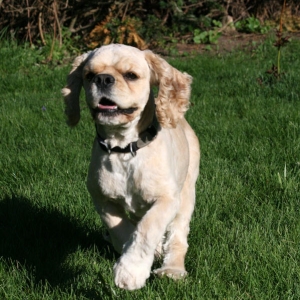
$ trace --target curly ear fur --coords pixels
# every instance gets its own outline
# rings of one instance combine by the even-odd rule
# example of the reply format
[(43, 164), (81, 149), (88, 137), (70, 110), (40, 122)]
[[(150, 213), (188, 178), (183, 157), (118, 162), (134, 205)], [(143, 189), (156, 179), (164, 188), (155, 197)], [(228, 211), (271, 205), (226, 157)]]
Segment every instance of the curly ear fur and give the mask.
[(67, 124), (72, 127), (76, 125), (80, 119), (80, 114), (79, 97), (83, 82), (82, 74), (82, 70), (84, 63), (90, 52), (89, 52), (77, 57), (74, 61), (72, 65), (72, 69), (67, 78), (67, 86), (62, 89), (62, 93), (64, 97), (65, 103), (65, 113), (67, 116)]
[(179, 120), (184, 117), (185, 112), (189, 109), (189, 100), (191, 89), (192, 78), (189, 74), (181, 72), (171, 66), (163, 59), (149, 50), (145, 50), (145, 56), (151, 71), (151, 84), (159, 87), (158, 97), (155, 99), (156, 107), (156, 113), (158, 120), (162, 127), (171, 128), (175, 128)]

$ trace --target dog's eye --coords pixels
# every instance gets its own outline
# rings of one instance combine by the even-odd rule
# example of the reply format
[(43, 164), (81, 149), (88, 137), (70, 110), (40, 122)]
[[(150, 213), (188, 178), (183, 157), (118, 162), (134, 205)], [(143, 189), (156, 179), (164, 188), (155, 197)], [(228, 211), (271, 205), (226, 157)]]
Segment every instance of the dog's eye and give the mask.
[(131, 72), (128, 72), (123, 75), (126, 80), (133, 81), (138, 79), (138, 77), (135, 73)]
[(94, 78), (95, 74), (91, 72), (90, 72), (86, 74), (85, 77), (88, 81), (90, 81)]

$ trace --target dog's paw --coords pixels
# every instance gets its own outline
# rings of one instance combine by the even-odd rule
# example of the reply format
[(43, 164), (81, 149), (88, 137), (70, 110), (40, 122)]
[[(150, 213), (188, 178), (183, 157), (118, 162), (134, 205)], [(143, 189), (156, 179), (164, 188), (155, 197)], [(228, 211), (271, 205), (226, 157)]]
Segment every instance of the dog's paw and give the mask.
[(150, 265), (143, 263), (132, 263), (125, 258), (127, 257), (121, 257), (119, 261), (114, 265), (114, 276), (115, 284), (120, 288), (130, 290), (134, 290), (142, 288), (145, 284), (146, 281), (150, 275)]
[(188, 273), (183, 269), (175, 269), (166, 267), (162, 267), (162, 268), (157, 269), (153, 271), (153, 273), (160, 277), (166, 276), (175, 280), (177, 280), (184, 279), (187, 275)]

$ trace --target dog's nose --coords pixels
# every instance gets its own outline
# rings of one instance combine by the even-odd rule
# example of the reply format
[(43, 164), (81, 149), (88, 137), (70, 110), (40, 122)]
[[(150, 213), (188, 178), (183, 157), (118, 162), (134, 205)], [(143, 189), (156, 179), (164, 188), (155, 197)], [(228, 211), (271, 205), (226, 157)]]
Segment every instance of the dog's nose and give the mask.
[(115, 78), (112, 75), (108, 74), (99, 74), (95, 76), (93, 80), (97, 87), (102, 88), (107, 88), (111, 87), (114, 83), (115, 82)]

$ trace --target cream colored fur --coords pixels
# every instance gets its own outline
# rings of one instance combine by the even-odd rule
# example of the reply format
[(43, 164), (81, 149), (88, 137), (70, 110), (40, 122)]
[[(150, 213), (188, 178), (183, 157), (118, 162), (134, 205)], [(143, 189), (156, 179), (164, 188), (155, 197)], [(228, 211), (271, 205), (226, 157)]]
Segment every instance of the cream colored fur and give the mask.
[[(85, 90), (86, 99), (99, 133), (111, 147), (118, 146), (123, 148), (139, 138), (139, 134), (151, 125), (153, 118), (157, 118), (159, 124), (157, 137), (147, 146), (138, 150), (135, 157), (129, 153), (108, 153), (101, 149), (96, 139), (93, 146), (91, 161), (88, 174), (87, 186), (101, 219), (108, 229), (113, 246), (121, 255), (114, 267), (115, 282), (118, 287), (130, 290), (138, 289), (144, 286), (146, 279), (150, 276), (151, 268), (155, 255), (164, 257), (162, 267), (153, 272), (159, 275), (166, 275), (175, 279), (180, 279), (186, 275), (184, 260), (188, 246), (187, 241), (189, 225), (195, 202), (195, 185), (199, 170), (200, 152), (198, 139), (184, 117), (189, 104), (191, 76), (174, 68), (161, 58), (150, 51), (141, 51), (132, 47), (121, 45), (108, 45), (82, 55), (75, 59), (72, 70), (68, 77), (67, 85), (62, 91), (65, 98), (66, 113), (70, 127), (76, 125), (80, 119), (79, 94), (82, 84)], [(135, 112), (109, 116), (93, 112), (102, 97), (108, 97), (121, 109), (135, 108)], [(90, 74), (110, 74), (116, 80), (108, 91), (101, 90), (95, 83), (85, 78)], [(151, 87), (156, 85), (159, 89), (157, 99), (152, 97)], [(134, 80), (127, 79), (128, 72), (133, 73), (138, 77)]]

